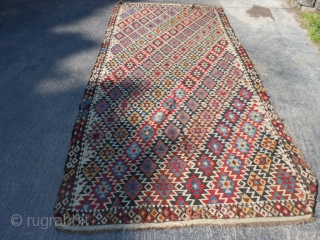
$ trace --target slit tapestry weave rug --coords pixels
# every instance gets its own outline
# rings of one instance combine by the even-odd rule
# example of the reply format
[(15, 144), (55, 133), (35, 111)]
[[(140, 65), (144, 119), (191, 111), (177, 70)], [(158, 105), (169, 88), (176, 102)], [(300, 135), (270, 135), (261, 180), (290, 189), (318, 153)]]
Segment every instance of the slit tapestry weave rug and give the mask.
[(275, 112), (246, 52), (237, 39), (222, 8), (212, 6), (151, 3), (124, 3), (115, 5), (102, 46), (83, 98), (73, 132), (64, 174), (55, 209), (55, 216), (59, 229), (84, 232), (120, 229), (133, 229), (175, 227), (191, 225), (272, 225), (308, 222), (314, 219), (313, 214), (317, 184), (315, 177)]

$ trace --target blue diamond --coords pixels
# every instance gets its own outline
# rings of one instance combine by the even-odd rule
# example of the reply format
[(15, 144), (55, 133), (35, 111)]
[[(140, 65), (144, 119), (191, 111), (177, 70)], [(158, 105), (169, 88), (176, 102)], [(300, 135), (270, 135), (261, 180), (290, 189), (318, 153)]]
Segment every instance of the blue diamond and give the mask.
[(127, 155), (133, 160), (134, 160), (138, 157), (142, 150), (141, 149), (136, 142), (133, 142), (130, 146), (126, 151)]
[(231, 170), (237, 174), (239, 174), (241, 170), (243, 164), (242, 161), (241, 161), (237, 158), (236, 157), (234, 154), (230, 154), (228, 157), (226, 162), (227, 164), (231, 169)]
[(246, 124), (245, 122), (241, 129), (248, 135), (252, 138), (252, 136), (253, 138), (256, 132), (256, 128), (250, 124), (246, 122)]
[(245, 154), (247, 154), (250, 148), (250, 144), (246, 141), (240, 137), (238, 137), (236, 141), (235, 146), (239, 151)]
[(186, 164), (185, 162), (184, 162), (176, 156), (174, 157), (173, 157), (168, 166), (169, 166), (169, 167), (174, 174), (178, 177), (180, 177), (181, 174), (185, 168)]
[(99, 184), (94, 190), (94, 191), (99, 198), (101, 202), (104, 202), (105, 199), (108, 195), (112, 189), (112, 187), (108, 181), (104, 178), (103, 179)]
[(164, 106), (170, 110), (173, 110), (176, 106), (176, 102), (171, 98), (169, 98), (164, 104)]
[(224, 173), (223, 172), (218, 182), (218, 185), (220, 189), (224, 191), (224, 192), (229, 198), (232, 195), (235, 185), (229, 177)]
[(173, 186), (164, 175), (162, 175), (159, 180), (155, 186), (156, 189), (159, 193), (163, 199), (166, 199), (167, 197), (170, 193), (173, 188)]
[(120, 158), (114, 166), (113, 166), (112, 170), (115, 175), (118, 179), (120, 179), (126, 171), (127, 169), (127, 167), (121, 159)]
[(160, 112), (158, 112), (151, 118), (159, 124), (163, 123), (162, 122), (165, 118), (165, 117), (164, 113)]
[(253, 110), (252, 110), (249, 115), (249, 118), (254, 121), (257, 122), (261, 122), (262, 118), (263, 118), (261, 114), (260, 113)]
[(150, 142), (149, 141), (152, 137), (154, 135), (154, 131), (152, 127), (148, 125), (147, 125), (141, 130), (140, 135), (146, 142)]
[(186, 95), (185, 91), (180, 88), (178, 89), (177, 89), (175, 93), (176, 97), (177, 97), (181, 99)]

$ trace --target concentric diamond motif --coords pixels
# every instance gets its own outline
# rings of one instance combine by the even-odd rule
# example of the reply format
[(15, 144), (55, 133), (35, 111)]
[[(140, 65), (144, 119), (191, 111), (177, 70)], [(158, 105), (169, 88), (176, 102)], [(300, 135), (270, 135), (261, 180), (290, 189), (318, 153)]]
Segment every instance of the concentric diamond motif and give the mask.
[(195, 83), (192, 79), (188, 78), (184, 80), (183, 83), (187, 88), (192, 88), (193, 87)]
[(203, 136), (205, 133), (205, 129), (201, 127), (198, 123), (196, 123), (191, 127), (190, 131), (194, 137), (195, 136), (197, 139), (201, 140)]
[(161, 89), (157, 88), (159, 89), (157, 89), (152, 92), (152, 96), (159, 100), (163, 97), (164, 93)]
[(164, 104), (164, 108), (165, 107), (170, 110), (172, 110), (176, 107), (176, 103), (174, 99), (170, 98), (167, 100), (166, 101)]
[(146, 142), (150, 142), (149, 141), (152, 137), (154, 135), (154, 131), (152, 127), (148, 125), (145, 125), (142, 130), (141, 129), (140, 135)]
[(221, 174), (223, 175), (221, 175), (219, 180), (218, 183), (219, 188), (229, 197), (231, 197), (232, 194), (234, 190), (236, 184), (224, 173)]
[(232, 106), (241, 112), (242, 111), (244, 110), (245, 106), (244, 102), (243, 102), (240, 100), (236, 98), (232, 103)]
[(126, 79), (122, 81), (122, 86), (127, 89), (131, 87), (133, 83), (129, 78)]
[(223, 138), (228, 139), (229, 135), (230, 137), (231, 130), (227, 125), (221, 122), (220, 121), (219, 125), (218, 125), (216, 130)]
[(262, 169), (266, 172), (270, 172), (269, 171), (271, 165), (271, 161), (272, 163), (271, 159), (264, 154), (262, 153), (258, 153), (254, 161), (255, 165), (256, 164)]
[(202, 112), (200, 116), (200, 118), (208, 124), (210, 124), (214, 118), (214, 116), (208, 111), (206, 110)]
[(126, 140), (129, 135), (129, 134), (126, 129), (122, 126), (115, 132), (114, 136), (117, 141), (120, 145)]
[(202, 100), (203, 100), (207, 97), (208, 93), (202, 88), (199, 88), (196, 92), (196, 96)]
[(178, 156), (174, 156), (168, 165), (171, 170), (175, 175), (175, 176), (180, 177), (181, 174), (184, 170), (186, 166), (186, 163), (181, 160)]
[(252, 110), (249, 115), (249, 118), (255, 122), (257, 122), (257, 123), (261, 122), (263, 118), (261, 114), (260, 113), (253, 110)]
[(139, 68), (137, 68), (132, 74), (135, 78), (139, 79), (144, 75), (143, 71)]
[(122, 94), (121, 91), (117, 88), (113, 89), (109, 94), (109, 95), (113, 100), (117, 100), (120, 96), (121, 97)]
[(162, 122), (165, 118), (165, 114), (164, 113), (159, 111), (159, 112), (156, 113), (152, 118), (153, 120), (159, 124), (163, 123)]
[(155, 186), (155, 188), (161, 196), (164, 199), (168, 198), (167, 197), (170, 193), (173, 188), (173, 186), (171, 182), (165, 177), (167, 176), (162, 175), (158, 181)]
[(198, 167), (209, 177), (212, 172), (213, 168), (215, 167), (216, 163), (207, 156), (208, 155), (203, 154), (202, 155), (199, 159), (197, 163)]
[(241, 170), (243, 164), (242, 161), (237, 158), (234, 154), (230, 154), (228, 157), (226, 162), (228, 166), (229, 166), (231, 170), (237, 174), (239, 174)]
[(190, 99), (189, 100), (186, 105), (190, 108), (192, 112), (195, 112), (198, 108), (199, 107), (199, 103), (192, 98)]
[(181, 146), (181, 150), (185, 152), (186, 155), (190, 157), (190, 155), (191, 157), (196, 149), (196, 146), (190, 142), (187, 138), (182, 144)]
[(133, 112), (128, 118), (128, 120), (131, 124), (132, 126), (136, 126), (142, 119), (142, 118), (137, 112)]
[(287, 190), (291, 193), (293, 193), (295, 188), (295, 184), (296, 180), (288, 173), (281, 169), (280, 168), (277, 178), (277, 182)]
[(213, 137), (209, 142), (208, 145), (207, 145), (210, 150), (217, 156), (219, 156), (222, 151), (224, 147), (225, 146), (218, 141), (218, 140)]
[(148, 112), (153, 108), (154, 104), (148, 99), (144, 100), (146, 101), (142, 101), (144, 102), (140, 104), (142, 105), (140, 105), (145, 112)]
[(180, 88), (176, 90), (175, 93), (176, 97), (180, 98), (178, 99), (183, 99), (186, 94), (184, 90)]
[(135, 142), (134, 141), (126, 151), (127, 155), (133, 160), (135, 160), (139, 155), (142, 151), (138, 144)]
[(213, 99), (210, 103), (209, 105), (214, 111), (218, 112), (222, 106), (222, 104), (217, 100)]
[(249, 136), (252, 138), (253, 138), (256, 132), (256, 128), (252, 125), (247, 122), (245, 122), (242, 127), (241, 129)]
[(125, 184), (124, 189), (126, 193), (131, 199), (132, 200), (134, 200), (143, 188), (143, 187), (140, 183), (136, 178), (135, 176), (132, 176), (130, 180)]
[(252, 93), (243, 87), (243, 88), (240, 89), (239, 94), (244, 98), (248, 100), (249, 98), (250, 100), (250, 98), (252, 94)]
[(196, 175), (192, 174), (188, 181), (186, 185), (186, 187), (189, 191), (194, 197), (194, 198), (199, 199), (205, 187), (205, 186), (199, 179)]
[(261, 143), (262, 146), (266, 149), (271, 151), (272, 153), (275, 150), (277, 143), (276, 141), (269, 138), (268, 136), (264, 135), (263, 139)]
[(117, 179), (118, 179), (122, 178), (123, 174), (127, 171), (128, 168), (123, 161), (124, 160), (119, 159), (114, 165), (112, 169), (113, 172)]
[(95, 187), (94, 191), (96, 195), (97, 195), (100, 201), (100, 202), (104, 202), (104, 201), (109, 194), (111, 192), (112, 188), (111, 184), (106, 180), (108, 179), (103, 178), (97, 186)]
[(98, 102), (95, 106), (96, 109), (99, 114), (102, 114), (109, 106), (109, 104), (105, 101), (107, 100), (102, 99), (102, 100)]
[(237, 122), (238, 118), (239, 118), (237, 114), (230, 110), (228, 110), (224, 115), (225, 119), (226, 119), (233, 124), (235, 124)]
[(169, 137), (172, 141), (175, 141), (179, 135), (181, 130), (174, 125), (175, 124), (170, 123), (167, 127), (164, 132), (168, 138)]
[(189, 121), (190, 117), (184, 110), (181, 110), (178, 114), (176, 118), (183, 124), (185, 125), (188, 121)]
[(214, 88), (214, 87), (216, 84), (217, 83), (210, 78), (206, 78), (204, 81), (204, 85), (208, 88), (210, 89)]
[(248, 185), (253, 189), (260, 195), (262, 195), (264, 191), (266, 183), (266, 181), (260, 177), (255, 172), (251, 172), (248, 181)]
[(97, 127), (90, 133), (89, 138), (90, 141), (93, 146), (97, 146), (100, 142), (101, 144), (102, 138), (103, 140), (104, 135), (100, 129), (101, 128)]
[(154, 148), (154, 152), (160, 157), (158, 158), (163, 158), (166, 154), (169, 148), (160, 140), (159, 140)]
[(125, 98), (124, 100), (120, 102), (119, 107), (119, 108), (124, 114), (131, 106), (131, 105)]
[(140, 165), (139, 169), (142, 170), (147, 177), (150, 177), (156, 168), (157, 166), (150, 158), (146, 158), (142, 164)]
[(111, 113), (111, 114), (107, 116), (104, 120), (104, 121), (109, 128), (113, 126), (118, 120), (118, 117), (113, 113)]
[(108, 143), (99, 153), (102, 158), (107, 162), (108, 161), (112, 158), (115, 153), (115, 151)]
[(164, 86), (168, 89), (172, 88), (174, 85), (174, 81), (168, 78), (166, 79), (162, 82), (163, 87)]
[(87, 166), (87, 167), (83, 169), (83, 172), (84, 174), (88, 180), (89, 181), (91, 181), (96, 175), (100, 170), (99, 166), (94, 162), (90, 162)]
[(241, 152), (245, 154), (247, 154), (250, 149), (250, 144), (242, 138), (240, 137), (238, 137), (235, 143), (235, 147)]

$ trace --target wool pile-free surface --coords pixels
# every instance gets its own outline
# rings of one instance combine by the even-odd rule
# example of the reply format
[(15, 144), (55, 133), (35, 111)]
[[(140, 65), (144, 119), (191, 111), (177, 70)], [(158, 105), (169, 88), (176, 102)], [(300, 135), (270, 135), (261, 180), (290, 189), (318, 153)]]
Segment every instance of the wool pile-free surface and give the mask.
[(286, 131), (283, 124), (275, 112), (246, 52), (237, 39), (222, 8), (211, 6), (155, 3), (122, 3), (115, 6), (104, 40), (86, 90), (73, 131), (63, 179), (55, 208), (56, 223), (59, 229), (71, 231), (90, 232), (107, 230), (176, 227), (191, 225), (266, 225), (300, 223), (312, 221), (317, 185), (316, 177)]

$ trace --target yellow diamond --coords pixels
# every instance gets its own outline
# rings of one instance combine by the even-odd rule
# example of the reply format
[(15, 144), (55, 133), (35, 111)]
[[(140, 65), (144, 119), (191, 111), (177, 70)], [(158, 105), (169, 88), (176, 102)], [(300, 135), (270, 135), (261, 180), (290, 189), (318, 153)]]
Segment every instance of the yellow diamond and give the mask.
[(117, 62), (113, 60), (111, 61), (108, 63), (107, 62), (107, 67), (111, 70), (116, 67), (118, 66)]
[(140, 105), (145, 112), (148, 112), (153, 108), (154, 104), (148, 99), (146, 100), (142, 103), (140, 104), (142, 105)]
[(177, 78), (181, 78), (183, 76), (183, 72), (178, 69), (177, 69), (173, 71), (172, 74), (174, 76)]
[(192, 61), (196, 61), (200, 58), (195, 54), (191, 54), (189, 57), (190, 60)]
[(168, 78), (166, 79), (162, 82), (162, 85), (166, 87), (168, 89), (172, 88), (173, 85), (174, 87), (174, 81)]
[(137, 45), (143, 46), (147, 43), (144, 39), (140, 39), (137, 43), (139, 44)]
[(211, 46), (212, 44), (213, 43), (208, 40), (206, 40), (202, 43), (207, 46)]
[(83, 172), (86, 177), (90, 182), (91, 180), (91, 179), (95, 177), (95, 176), (100, 170), (100, 169), (96, 163), (94, 162), (90, 162), (87, 166), (87, 167), (83, 169)]
[(196, 49), (197, 52), (201, 54), (205, 52), (206, 50), (204, 47), (200, 46), (199, 45)]
[(186, 60), (184, 60), (181, 64), (182, 67), (186, 69), (190, 68), (192, 66), (190, 62)]
[(266, 181), (264, 180), (255, 173), (253, 172), (251, 172), (251, 173), (248, 180), (248, 185), (260, 195), (261, 195), (261, 197), (264, 192), (265, 187), (266, 183)]
[(174, 18), (169, 20), (169, 24), (174, 25), (179, 22)]
[(128, 117), (128, 121), (132, 124), (130, 125), (136, 126), (142, 119), (140, 115), (136, 112), (134, 112)]
[(159, 88), (155, 90), (152, 92), (152, 94), (155, 98), (159, 100), (160, 99), (161, 99), (164, 94), (164, 92), (160, 89)]
[(132, 53), (136, 53), (138, 50), (138, 48), (136, 46), (132, 45), (128, 50)]
[(272, 153), (275, 150), (277, 143), (276, 141), (271, 139), (267, 136), (265, 135), (262, 141), (261, 145), (266, 149), (271, 151)]
[(115, 153), (115, 151), (108, 143), (99, 153), (102, 158), (107, 162), (108, 161), (112, 158)]
[(256, 157), (254, 161), (254, 163), (255, 163), (262, 169), (266, 172), (268, 173), (270, 168), (271, 162), (272, 162), (270, 158), (266, 156), (266, 155), (259, 152)]
[(124, 53), (120, 55), (119, 58), (120, 60), (125, 61), (127, 59), (128, 59), (129, 56), (125, 53)]
[(168, 29), (170, 26), (167, 24), (165, 23), (160, 26), (164, 29)]
[(115, 132), (114, 136), (116, 140), (117, 140), (120, 145), (126, 140), (129, 135), (126, 129), (122, 126)]

